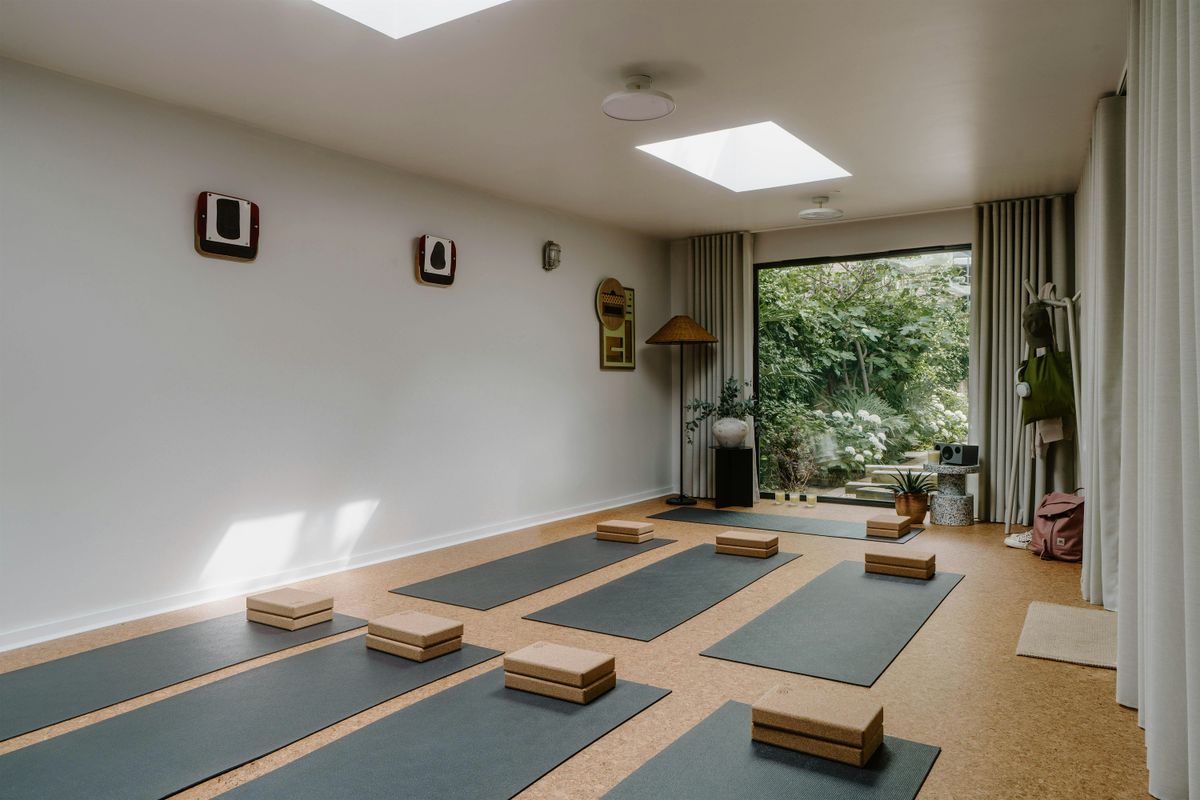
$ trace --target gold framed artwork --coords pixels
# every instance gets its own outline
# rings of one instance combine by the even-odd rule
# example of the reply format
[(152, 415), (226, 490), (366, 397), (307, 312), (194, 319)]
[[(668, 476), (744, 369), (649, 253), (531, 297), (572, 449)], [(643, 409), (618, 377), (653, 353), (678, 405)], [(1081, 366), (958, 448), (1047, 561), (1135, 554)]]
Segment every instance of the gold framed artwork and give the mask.
[(635, 331), (635, 292), (633, 288), (624, 287), (614, 278), (606, 278), (598, 286), (595, 299), (596, 311), (600, 325), (600, 369), (634, 369), (636, 348)]

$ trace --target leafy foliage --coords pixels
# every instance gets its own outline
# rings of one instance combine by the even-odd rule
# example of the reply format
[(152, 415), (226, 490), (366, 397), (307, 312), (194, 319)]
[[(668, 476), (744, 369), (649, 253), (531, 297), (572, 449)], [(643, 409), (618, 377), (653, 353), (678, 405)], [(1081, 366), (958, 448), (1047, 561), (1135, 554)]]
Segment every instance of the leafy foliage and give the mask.
[(928, 494), (932, 487), (932, 481), (931, 476), (913, 471), (905, 471), (897, 469), (893, 478), (894, 483), (886, 486), (895, 494)]
[(966, 399), (961, 390), (968, 370), (968, 303), (965, 290), (966, 268), (953, 263), (947, 253), (772, 269), (759, 272), (759, 426), (764, 486), (780, 478), (773, 446), (788, 439), (773, 432), (792, 430), (801, 419), (831, 440), (834, 458), (822, 464), (822, 476), (831, 480), (860, 475), (867, 463), (889, 463), (910, 449), (931, 447), (935, 440), (963, 441), (966, 433)]

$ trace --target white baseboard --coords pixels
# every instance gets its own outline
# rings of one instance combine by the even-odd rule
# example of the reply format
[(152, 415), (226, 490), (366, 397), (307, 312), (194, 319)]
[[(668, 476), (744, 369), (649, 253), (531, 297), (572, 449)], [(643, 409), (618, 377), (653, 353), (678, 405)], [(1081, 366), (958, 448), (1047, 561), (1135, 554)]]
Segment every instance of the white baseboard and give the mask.
[(345, 570), (366, 566), (437, 549), (663, 496), (671, 492), (673, 487), (660, 487), (648, 491), (506, 521), (486, 526), (443, 534), (333, 561), (286, 570), (230, 585), (193, 591), (12, 630), (0, 631), (0, 652), (99, 628), (257, 591), (285, 583), (301, 581)]

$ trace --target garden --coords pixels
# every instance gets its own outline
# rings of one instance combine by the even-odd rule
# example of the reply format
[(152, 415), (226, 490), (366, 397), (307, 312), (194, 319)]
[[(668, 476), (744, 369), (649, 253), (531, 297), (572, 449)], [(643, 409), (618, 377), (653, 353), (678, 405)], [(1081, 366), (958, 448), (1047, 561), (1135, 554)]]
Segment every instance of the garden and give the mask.
[(794, 491), (806, 486), (831, 490), (866, 477), (870, 468), (914, 462), (937, 442), (966, 441), (970, 251), (957, 250), (910, 254), (863, 260), (766, 268), (758, 271), (758, 382), (756, 423), (762, 488)]

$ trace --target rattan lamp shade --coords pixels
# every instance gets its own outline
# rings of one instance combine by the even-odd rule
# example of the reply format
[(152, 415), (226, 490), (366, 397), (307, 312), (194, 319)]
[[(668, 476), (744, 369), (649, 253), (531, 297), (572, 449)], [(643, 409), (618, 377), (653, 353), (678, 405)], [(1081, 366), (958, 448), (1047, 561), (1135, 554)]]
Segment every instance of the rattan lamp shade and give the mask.
[(678, 315), (673, 317), (656, 332), (646, 340), (646, 344), (664, 344), (715, 343), (719, 340), (691, 318), (685, 315)]

